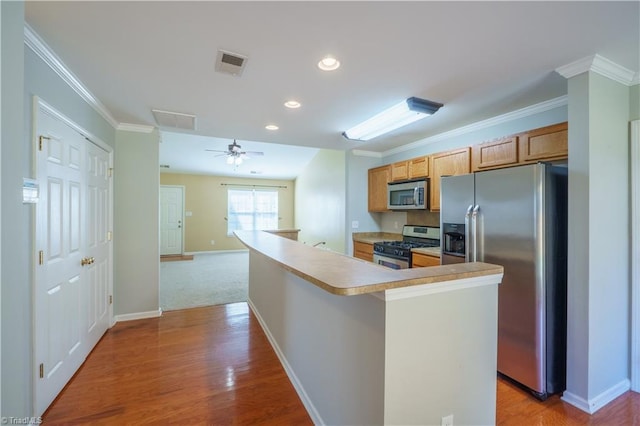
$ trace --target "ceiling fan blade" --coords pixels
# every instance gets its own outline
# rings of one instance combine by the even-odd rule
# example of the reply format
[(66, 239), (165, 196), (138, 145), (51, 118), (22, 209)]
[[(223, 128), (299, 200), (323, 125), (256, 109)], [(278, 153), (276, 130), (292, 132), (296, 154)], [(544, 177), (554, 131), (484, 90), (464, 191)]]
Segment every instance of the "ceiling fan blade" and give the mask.
[(263, 156), (264, 154), (263, 152), (251, 151), (247, 151), (244, 153), (249, 154), (256, 156)]
[(214, 152), (218, 152), (228, 154), (230, 153), (228, 151), (218, 150), (209, 149), (205, 149), (205, 151)]

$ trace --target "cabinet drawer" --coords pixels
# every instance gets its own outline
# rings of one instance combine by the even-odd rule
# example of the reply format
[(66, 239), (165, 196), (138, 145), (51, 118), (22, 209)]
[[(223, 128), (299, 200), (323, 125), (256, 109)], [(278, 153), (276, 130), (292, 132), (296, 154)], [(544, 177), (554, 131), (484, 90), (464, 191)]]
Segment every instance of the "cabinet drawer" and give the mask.
[(412, 253), (412, 268), (418, 267), (422, 267), (439, 266), (440, 264), (440, 258), (438, 257), (431, 256), (420, 253)]

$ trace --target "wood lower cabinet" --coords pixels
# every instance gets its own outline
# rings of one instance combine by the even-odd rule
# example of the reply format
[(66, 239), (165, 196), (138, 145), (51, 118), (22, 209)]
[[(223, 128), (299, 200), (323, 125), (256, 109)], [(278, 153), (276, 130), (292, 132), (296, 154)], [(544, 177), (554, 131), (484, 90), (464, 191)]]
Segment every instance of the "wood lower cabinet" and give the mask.
[(381, 212), (388, 211), (387, 206), (387, 185), (390, 180), (391, 168), (390, 165), (369, 169), (368, 174), (368, 212)]
[(422, 267), (439, 266), (441, 263), (439, 257), (434, 256), (430, 256), (425, 254), (413, 252), (412, 255), (412, 268), (418, 267)]
[(470, 154), (471, 150), (470, 147), (434, 154), (430, 156), (430, 211), (440, 211), (440, 180), (442, 176), (449, 176), (467, 174), (471, 172)]
[(472, 146), (472, 171), (478, 171), (491, 169), (505, 167), (517, 164), (519, 160), (518, 153), (518, 136), (512, 136)]
[(558, 124), (537, 129), (518, 135), (519, 139), (519, 157), (520, 163), (528, 163), (546, 160), (556, 160), (568, 158), (568, 122)]
[(369, 243), (366, 243), (358, 241), (353, 241), (354, 252), (353, 256), (357, 258), (371, 262), (373, 262), (373, 244)]

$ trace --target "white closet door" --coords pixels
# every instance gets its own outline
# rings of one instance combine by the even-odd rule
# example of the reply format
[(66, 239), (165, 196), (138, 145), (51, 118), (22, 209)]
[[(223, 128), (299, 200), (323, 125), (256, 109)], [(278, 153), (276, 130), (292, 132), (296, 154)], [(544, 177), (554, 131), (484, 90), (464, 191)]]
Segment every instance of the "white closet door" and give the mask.
[(37, 151), (37, 172), (40, 189), (40, 198), (36, 208), (37, 223), (36, 232), (38, 256), (36, 270), (35, 307), (35, 358), (37, 366), (36, 393), (36, 409), (39, 414), (43, 412), (79, 367), (86, 356), (83, 346), (83, 324), (81, 314), (84, 308), (83, 294), (86, 284), (86, 268), (82, 265), (86, 243), (86, 213), (85, 202), (86, 190), (85, 173), (85, 139), (71, 128), (43, 111), (39, 111), (36, 138), (43, 149)]
[(108, 235), (110, 220), (109, 154), (85, 138), (81, 133), (43, 104), (39, 104), (35, 120), (36, 173), (40, 192), (36, 210), (34, 318), (35, 415), (42, 414), (77, 370), (109, 326), (110, 320), (109, 297), (110, 293), (111, 257)]

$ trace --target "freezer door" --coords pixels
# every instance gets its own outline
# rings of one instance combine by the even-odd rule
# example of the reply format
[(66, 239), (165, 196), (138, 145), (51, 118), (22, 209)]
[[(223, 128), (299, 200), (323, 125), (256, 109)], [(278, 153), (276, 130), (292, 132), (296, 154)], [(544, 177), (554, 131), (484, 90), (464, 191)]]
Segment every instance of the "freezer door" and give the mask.
[(544, 220), (540, 215), (543, 199), (542, 194), (544, 180), (541, 176), (544, 172), (542, 164), (531, 165), (476, 173), (476, 203), (478, 207), (477, 226), (478, 261), (502, 265), (504, 269), (504, 276), (499, 289), (498, 316), (498, 371), (523, 384), (538, 393), (545, 393), (544, 304), (544, 289), (541, 271), (543, 267), (541, 230)]
[(441, 220), (441, 231), (442, 229), (442, 223), (453, 223), (460, 224), (464, 223), (465, 215), (469, 206), (474, 204), (474, 174), (467, 174), (465, 175), (441, 177), (441, 210), (440, 214)]

